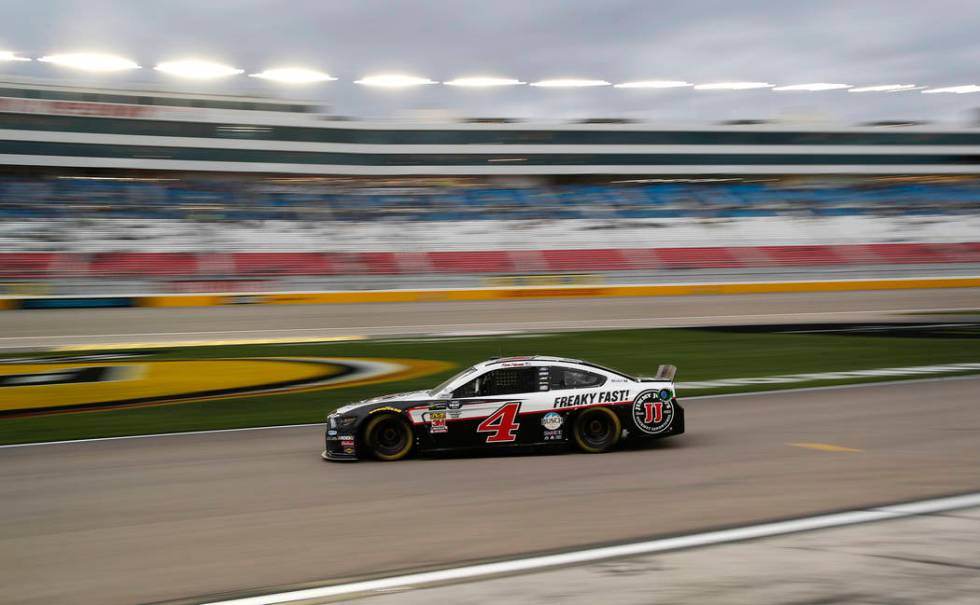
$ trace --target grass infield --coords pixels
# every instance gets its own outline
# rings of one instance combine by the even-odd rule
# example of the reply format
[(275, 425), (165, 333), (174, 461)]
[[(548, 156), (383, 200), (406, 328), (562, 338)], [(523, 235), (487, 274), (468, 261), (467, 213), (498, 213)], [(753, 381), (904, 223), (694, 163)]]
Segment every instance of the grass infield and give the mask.
[[(461, 367), (495, 356), (529, 354), (554, 355), (585, 359), (640, 375), (651, 375), (662, 362), (678, 366), (678, 382), (685, 382), (823, 372), (980, 361), (980, 332), (975, 325), (953, 326), (946, 325), (867, 330), (850, 327), (801, 326), (593, 331), (481, 337), (392, 339), (321, 343), (277, 344), (193, 347), (155, 350), (138, 360), (156, 360), (267, 357), (345, 357), (406, 358), (446, 361)], [(456, 370), (452, 369), (420, 378), (325, 390), (231, 398), (125, 409), (0, 418), (0, 444), (287, 424), (321, 422), (329, 411), (344, 404), (384, 393), (430, 388)], [(743, 386), (678, 392), (681, 402), (685, 396), (780, 389), (901, 379), (890, 376), (803, 383)], [(69, 354), (37, 354), (46, 357)]]

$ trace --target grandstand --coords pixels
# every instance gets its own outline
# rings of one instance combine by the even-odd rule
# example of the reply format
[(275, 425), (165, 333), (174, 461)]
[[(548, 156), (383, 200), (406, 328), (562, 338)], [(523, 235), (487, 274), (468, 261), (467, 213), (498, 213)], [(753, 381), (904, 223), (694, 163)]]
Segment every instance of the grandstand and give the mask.
[(686, 127), (597, 120), (553, 125), (483, 119), (447, 123), (353, 122), (322, 115), (313, 104), (264, 99), (88, 89), (10, 82), (0, 85), (0, 278), (11, 280), (228, 279), (311, 276), (506, 275), (697, 270), (761, 270), (790, 267), (931, 266), (980, 262), (980, 129), (919, 124), (840, 126), (746, 122)]
[[(973, 213), (980, 211), (980, 182), (969, 180), (902, 183), (883, 181), (814, 181), (729, 178), (690, 183), (543, 183), (518, 187), (476, 181), (471, 186), (427, 185), (378, 186), (370, 181), (336, 183), (329, 180), (221, 179), (182, 174), (159, 178), (58, 176), (53, 178), (0, 177), (0, 218), (57, 218), (61, 217), (253, 220), (300, 220), (363, 221), (367, 220), (452, 221), (486, 220), (712, 218), (795, 216), (931, 215)], [(697, 179), (657, 179), (689, 182)]]
[(480, 246), (485, 249), (605, 248), (612, 242), (639, 242), (654, 239), (662, 246), (696, 247), (711, 243), (736, 246), (763, 245), (973, 241), (980, 198), (976, 182), (945, 177), (930, 182), (767, 179), (763, 183), (735, 178), (682, 183), (547, 183), (497, 187), (485, 181), (427, 183), (417, 180), (401, 184), (359, 180), (338, 182), (329, 179), (221, 178), (179, 173), (163, 178), (135, 177), (0, 177), (0, 251), (269, 251), (459, 250)]

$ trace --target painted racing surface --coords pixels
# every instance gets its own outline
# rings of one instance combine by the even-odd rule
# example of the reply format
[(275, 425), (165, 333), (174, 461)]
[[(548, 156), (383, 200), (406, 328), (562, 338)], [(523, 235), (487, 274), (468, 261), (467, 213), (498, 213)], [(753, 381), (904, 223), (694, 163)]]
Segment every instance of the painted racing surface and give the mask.
[(114, 356), (96, 356), (47, 360), (40, 359), (8, 360), (0, 364), (0, 417), (72, 412), (201, 401), (212, 399), (342, 388), (413, 378), (446, 369), (447, 364), (433, 361), (407, 359), (312, 357), (160, 360), (122, 354)]
[(341, 407), (327, 418), (324, 458), (330, 460), (352, 460), (370, 456), (364, 434), (365, 425), (374, 415), (391, 414), (406, 419), (411, 426), (413, 445), (417, 452), (444, 451), (538, 445), (568, 445), (573, 439), (573, 424), (577, 415), (588, 408), (603, 408), (614, 412), (617, 430), (632, 438), (657, 438), (684, 432), (683, 411), (675, 397), (672, 366), (660, 366), (670, 374), (653, 378), (636, 378), (586, 362), (555, 357), (530, 356), (493, 359), (468, 368), (430, 391), (416, 391), (379, 397)]
[[(687, 397), (718, 394), (980, 373), (980, 339), (976, 328), (980, 314), (972, 304), (970, 312), (897, 323), (800, 324), (754, 327), (684, 328), (441, 336), (411, 336), (346, 340), (298, 337), (296, 342), (259, 336), (254, 343), (215, 341), (186, 343), (138, 341), (127, 345), (90, 345), (83, 349), (0, 353), (0, 444), (6, 444), (294, 424), (322, 424), (327, 414), (352, 402), (372, 401), (385, 393), (417, 393), (413, 399), (403, 396), (384, 400), (391, 405), (409, 399), (422, 406), (438, 400), (429, 394), (434, 385), (466, 367), (496, 355), (535, 353), (575, 359), (587, 359), (640, 376), (662, 364), (665, 355), (684, 371), (676, 387)], [(561, 388), (548, 382), (550, 408), (564, 418), (563, 434), (568, 429), (567, 408), (583, 409), (584, 397), (621, 390), (614, 376), (599, 388)], [(443, 402), (505, 399), (489, 415), (505, 403), (520, 400), (518, 436), (524, 438), (525, 415), (541, 392), (535, 377), (526, 397), (515, 394), (441, 398)], [(446, 411), (448, 436), (462, 425)], [(623, 413), (620, 421), (627, 430), (633, 421)], [(634, 390), (618, 400), (633, 400), (638, 393)], [(609, 409), (629, 409), (624, 403)]]

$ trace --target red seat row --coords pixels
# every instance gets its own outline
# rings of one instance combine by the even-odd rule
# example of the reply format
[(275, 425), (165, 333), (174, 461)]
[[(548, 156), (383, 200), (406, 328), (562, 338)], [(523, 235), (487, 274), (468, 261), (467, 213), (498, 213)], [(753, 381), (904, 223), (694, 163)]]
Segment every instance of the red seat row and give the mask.
[(484, 273), (596, 272), (671, 269), (709, 269), (751, 267), (956, 263), (980, 263), (980, 242), (940, 244), (889, 244), (604, 249), (587, 249), (507, 251), (371, 252), (343, 253), (309, 252), (251, 252), (217, 253), (121, 252), (89, 254), (61, 253), (0, 253), (0, 279), (26, 279), (65, 276), (156, 278), (203, 276), (272, 277), (280, 276), (445, 273), (453, 274)]

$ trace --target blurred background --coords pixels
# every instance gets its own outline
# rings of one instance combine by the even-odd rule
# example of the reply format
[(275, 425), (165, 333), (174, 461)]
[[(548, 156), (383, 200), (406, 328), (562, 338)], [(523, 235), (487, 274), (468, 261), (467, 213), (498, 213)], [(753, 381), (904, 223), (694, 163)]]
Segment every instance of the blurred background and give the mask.
[[(15, 603), (297, 603), (291, 589), (330, 584), (336, 598), (367, 595), (377, 605), (432, 602), (806, 603), (977, 602), (980, 351), (980, 5), (974, 0), (738, 0), (527, 0), (192, 1), (35, 0), (3, 3), (0, 22), (0, 504), (0, 601)], [(351, 402), (426, 388), (487, 357), (516, 354), (580, 357), (642, 377), (675, 363), (687, 422), (684, 436), (600, 456), (499, 456), (342, 465), (321, 463), (326, 414)], [(416, 578), (366, 593), (354, 579), (426, 570), (653, 539), (657, 551), (766, 535), (765, 540), (611, 561), (534, 575), (441, 586)], [(843, 524), (835, 532), (791, 533)], [(702, 540), (718, 527), (742, 529)]]
[(728, 3), (614, 2), (572, 8), (557, 2), (496, 9), (474, 2), (319, 4), (281, 13), (260, 2), (215, 2), (195, 8), (192, 22), (176, 6), (49, 2), (9, 7), (0, 51), (0, 293), (52, 294), (378, 288), (512, 283), (708, 280), (719, 276), (894, 273), (915, 264), (930, 274), (977, 262), (979, 135), (971, 21), (953, 17), (969, 3), (940, 2), (940, 11), (905, 1), (883, 5), (830, 2), (811, 8), (761, 2)]

